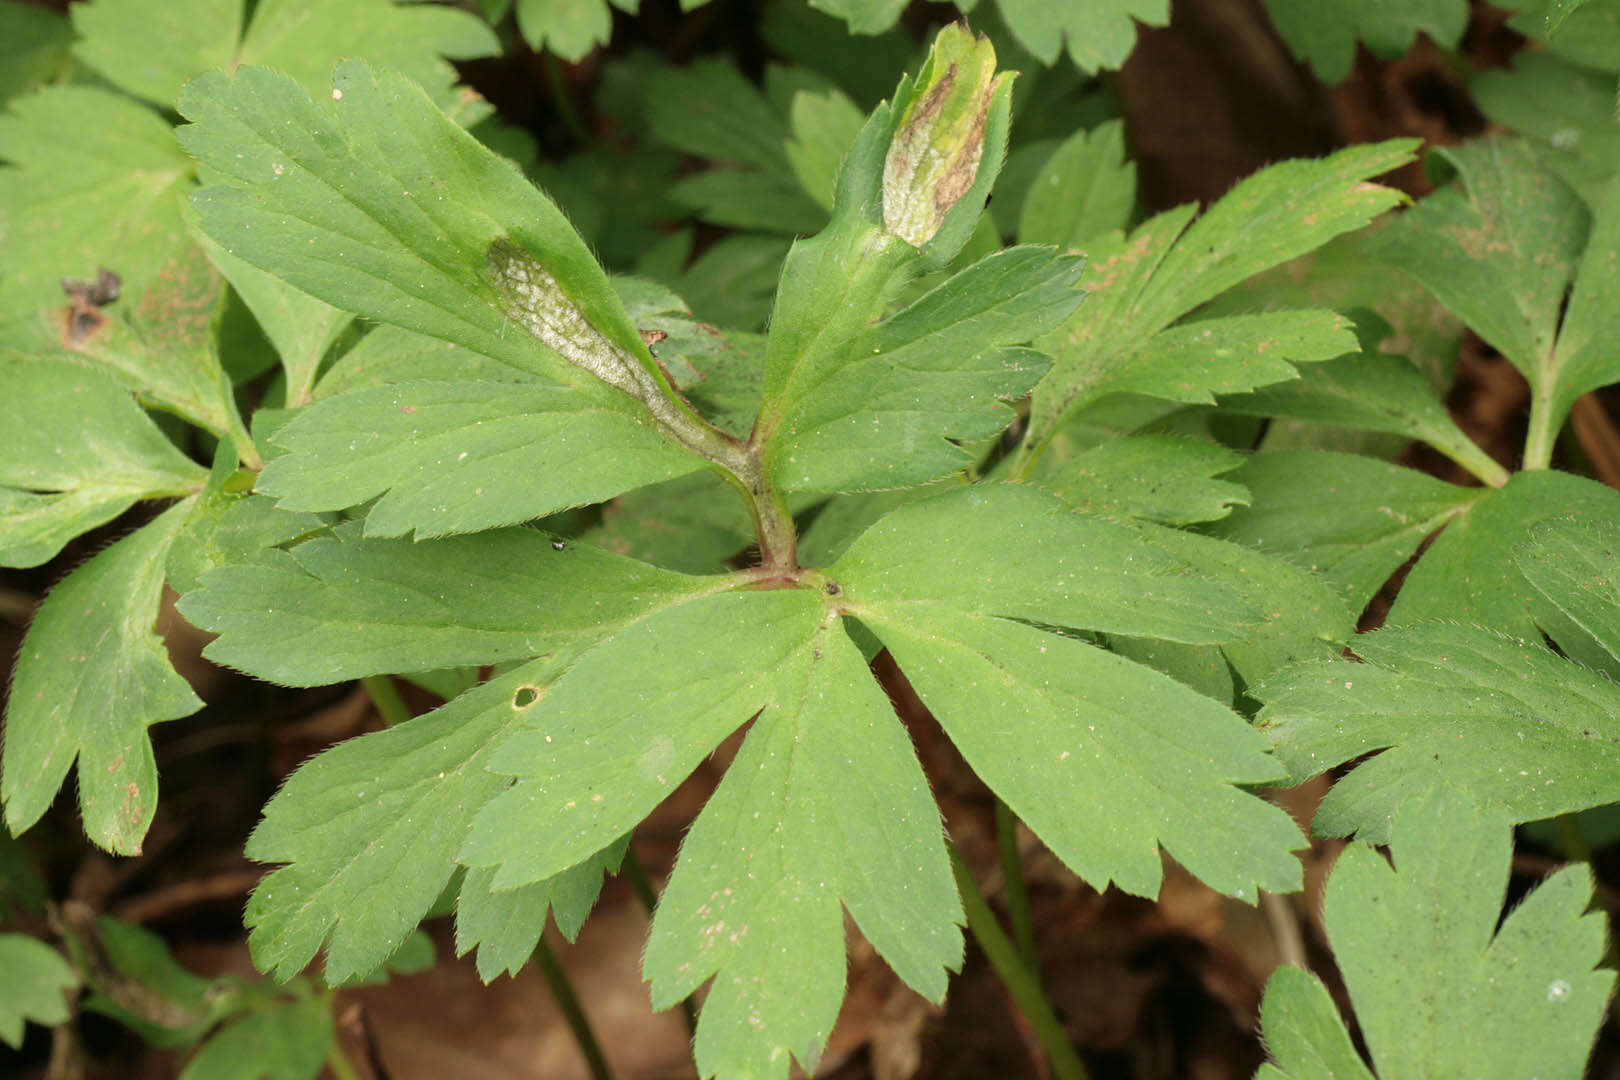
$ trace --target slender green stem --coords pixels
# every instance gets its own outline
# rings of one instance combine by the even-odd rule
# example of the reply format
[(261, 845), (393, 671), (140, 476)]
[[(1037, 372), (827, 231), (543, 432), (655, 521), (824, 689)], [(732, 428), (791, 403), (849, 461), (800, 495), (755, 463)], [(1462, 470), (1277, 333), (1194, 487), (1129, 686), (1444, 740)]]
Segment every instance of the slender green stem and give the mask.
[(1503, 488), (1512, 474), (1471, 441), (1464, 439), (1443, 446), (1432, 444), (1443, 454), (1468, 471), (1488, 487)]
[(1028, 970), (1038, 979), (1039, 975), (1033, 924), (1017, 838), (1017, 817), (1007, 805), (998, 798), (996, 802), (996, 823), (998, 844), (1005, 884), (1005, 898), (1014, 939), (1021, 959)]
[(1524, 470), (1547, 469), (1550, 465), (1557, 433), (1548, 395), (1540, 394), (1532, 397), (1523, 464)]
[(392, 677), (387, 675), (363, 677), (361, 683), (387, 727), (391, 727), (404, 722), (412, 718), (412, 712), (403, 699)]
[(571, 134), (583, 144), (593, 143), (591, 133), (576, 108), (562, 75), (562, 71), (556, 57), (551, 52), (540, 54), (544, 80), (558, 115)]
[(961, 855), (953, 845), (949, 850), (953, 870), (966, 914), (969, 929), (1004, 985), (1028, 1020), (1047, 1057), (1052, 1076), (1058, 1080), (1087, 1080), (1087, 1073), (1038, 983), (1019, 959), (1016, 949), (1002, 930)]
[(559, 961), (543, 938), (539, 942), (533, 957), (535, 964), (547, 983), (552, 995), (570, 1028), (589, 1069), (592, 1080), (611, 1080), (611, 1074), (600, 1046), (567, 976)]
[(355, 1068), (344, 1053), (335, 1037), (325, 1063), (336, 1080), (362, 1080), (361, 1074)]
[[(657, 896), (650, 879), (632, 847), (627, 849), (622, 869), (640, 903), (650, 917), (654, 914), (657, 903)], [(681, 999), (680, 1006), (689, 1036), (695, 1034), (697, 1018), (695, 1007), (690, 997)]]
[(1591, 863), (1591, 851), (1582, 831), (1576, 815), (1571, 813), (1557, 815), (1554, 822), (1560, 845), (1563, 849), (1566, 858), (1572, 862), (1580, 862)]

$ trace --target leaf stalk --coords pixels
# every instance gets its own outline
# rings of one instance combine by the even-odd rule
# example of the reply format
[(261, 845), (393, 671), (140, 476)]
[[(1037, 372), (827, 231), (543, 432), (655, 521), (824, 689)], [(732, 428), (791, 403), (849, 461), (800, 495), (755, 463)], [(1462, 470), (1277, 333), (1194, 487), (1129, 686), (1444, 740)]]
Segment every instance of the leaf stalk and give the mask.
[(959, 851), (954, 845), (948, 845), (951, 863), (970, 931), (1006, 988), (1030, 1023), (1046, 1055), (1052, 1076), (1058, 1080), (1088, 1080), (1088, 1074), (1037, 981), (1020, 959), (1016, 948), (1001, 928)]
[(543, 977), (567, 1023), (586, 1062), (592, 1080), (612, 1080), (612, 1075), (599, 1044), (564, 969), (543, 938), (538, 943), (533, 959), (536, 967)]

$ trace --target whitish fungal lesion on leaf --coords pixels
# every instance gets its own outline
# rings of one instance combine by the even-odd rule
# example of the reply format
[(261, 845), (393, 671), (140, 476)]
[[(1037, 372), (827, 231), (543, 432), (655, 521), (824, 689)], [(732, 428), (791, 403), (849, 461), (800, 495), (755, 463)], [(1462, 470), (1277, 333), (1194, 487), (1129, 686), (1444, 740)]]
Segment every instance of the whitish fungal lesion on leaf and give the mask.
[(486, 258), (488, 272), (497, 292), (503, 312), (547, 348), (567, 362), (640, 401), (669, 438), (703, 456), (729, 466), (735, 450), (732, 441), (681, 404), (650, 367), (595, 326), (538, 258), (503, 237), (490, 244)]
[(487, 254), (488, 271), (499, 293), (504, 313), (564, 360), (631, 395), (644, 398), (646, 389), (656, 390), (649, 375), (636, 359), (594, 327), (545, 267), (533, 256), (504, 239), (492, 243)]
[(486, 256), (487, 270), (504, 313), (558, 357), (639, 401), (665, 437), (723, 468), (748, 504), (758, 530), (765, 565), (793, 568), (795, 547), (791, 519), (779, 495), (767, 487), (757, 449), (732, 438), (698, 415), (651, 367), (597, 327), (539, 259), (504, 237), (491, 243)]

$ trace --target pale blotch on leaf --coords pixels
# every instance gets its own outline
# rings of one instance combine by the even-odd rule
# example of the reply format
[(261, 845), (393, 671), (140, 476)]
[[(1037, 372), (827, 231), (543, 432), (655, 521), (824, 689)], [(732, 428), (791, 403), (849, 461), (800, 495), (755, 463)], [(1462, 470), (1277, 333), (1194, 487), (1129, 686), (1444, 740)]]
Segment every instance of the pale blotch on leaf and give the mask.
[(500, 295), (504, 314), (524, 327), (537, 340), (571, 364), (634, 396), (645, 397), (640, 365), (621, 348), (606, 338), (589, 320), (538, 259), (504, 239), (491, 244), (487, 257), (488, 271)]
[(976, 39), (960, 25), (940, 31), (923, 81), (915, 87), (885, 157), (882, 186), (884, 227), (919, 249), (933, 239), (948, 213), (975, 183), (984, 148), (986, 123), (992, 99), (1006, 75), (997, 77), (995, 50), (987, 38)]

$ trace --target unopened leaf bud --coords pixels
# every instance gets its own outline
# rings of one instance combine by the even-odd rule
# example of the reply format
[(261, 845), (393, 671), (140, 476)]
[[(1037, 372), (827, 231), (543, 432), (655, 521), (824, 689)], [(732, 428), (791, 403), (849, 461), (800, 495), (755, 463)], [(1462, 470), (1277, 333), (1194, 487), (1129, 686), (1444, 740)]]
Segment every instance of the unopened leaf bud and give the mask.
[(936, 38), (929, 60), (902, 106), (902, 114), (885, 159), (882, 187), (884, 227), (918, 249), (931, 241), (956, 203), (973, 187), (984, 151), (986, 122), (995, 90), (1011, 75), (996, 76), (996, 56), (991, 42), (982, 36), (976, 39), (963, 25), (947, 26)]

